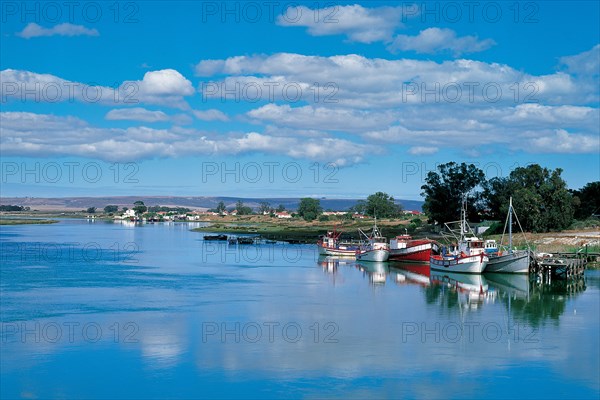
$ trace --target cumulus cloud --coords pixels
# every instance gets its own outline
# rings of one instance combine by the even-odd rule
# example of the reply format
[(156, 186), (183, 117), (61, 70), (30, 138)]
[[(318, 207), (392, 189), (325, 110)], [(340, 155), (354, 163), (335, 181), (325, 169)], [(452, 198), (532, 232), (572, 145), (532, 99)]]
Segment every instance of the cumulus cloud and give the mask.
[(593, 137), (595, 136), (578, 135), (570, 133), (562, 129), (556, 129), (554, 134), (530, 139), (527, 143), (532, 152), (539, 153), (593, 153), (600, 154), (600, 136)]
[(0, 143), (5, 155), (46, 157), (70, 155), (95, 158), (110, 161), (127, 161), (161, 157), (176, 157), (190, 155), (231, 155), (253, 153), (284, 155), (294, 158), (336, 163), (340, 166), (362, 162), (367, 154), (377, 154), (383, 150), (375, 145), (358, 144), (348, 140), (328, 137), (324, 135), (318, 138), (281, 137), (255, 132), (222, 135), (175, 127), (168, 129), (155, 129), (143, 126), (124, 129), (95, 127), (76, 117), (65, 117), (25, 112), (1, 112), (0, 117)]
[(271, 101), (274, 93), (275, 100), (291, 101), (282, 96), (286, 87), (300, 88), (300, 100), (308, 102), (333, 103), (344, 106), (364, 109), (390, 107), (402, 107), (408, 104), (433, 104), (448, 103), (493, 105), (502, 104), (513, 105), (526, 102), (545, 102), (557, 104), (587, 102), (598, 95), (596, 89), (590, 86), (580, 87), (578, 81), (571, 75), (561, 72), (545, 75), (531, 75), (505, 64), (489, 63), (466, 59), (451, 60), (440, 62), (409, 59), (390, 60), (378, 58), (368, 58), (354, 54), (326, 57), (284, 53), (279, 53), (271, 55), (238, 56), (220, 60), (203, 60), (195, 67), (198, 74), (224, 74), (228, 76), (220, 81), (211, 82), (212, 96), (225, 100), (231, 98), (231, 91), (237, 92), (237, 97), (243, 99), (244, 93), (251, 86), (260, 88), (260, 100)]
[(28, 71), (7, 69), (0, 72), (2, 101), (30, 101), (40, 103), (72, 102), (77, 101), (96, 104), (132, 106), (141, 103), (156, 104), (183, 109), (190, 108), (183, 97), (193, 95), (195, 91), (190, 81), (177, 71), (172, 69), (146, 72), (142, 80), (125, 81), (117, 88), (106, 87), (71, 81), (49, 74), (41, 74)]
[(309, 34), (315, 36), (336, 35), (341, 34), (346, 35), (349, 40), (364, 43), (389, 40), (395, 29), (402, 25), (403, 11), (410, 7), (410, 12), (405, 14), (415, 15), (416, 6), (392, 7), (382, 7), (366, 8), (357, 4), (344, 6), (336, 5), (329, 7), (312, 9), (304, 6), (295, 6), (289, 7), (277, 18), (277, 23), (282, 26), (295, 26), (306, 27)]
[(191, 111), (197, 119), (205, 121), (220, 121), (225, 122), (229, 120), (229, 118), (226, 114), (219, 110), (215, 109), (210, 109), (206, 110), (197, 110)]
[(437, 153), (439, 150), (439, 148), (432, 146), (427, 147), (421, 146), (414, 146), (410, 148), (408, 152), (413, 155), (431, 155)]
[(161, 111), (154, 111), (148, 110), (144, 108), (138, 107), (130, 108), (115, 109), (111, 110), (106, 114), (105, 119), (110, 120), (127, 120), (147, 122), (154, 122), (169, 121), (169, 116)]
[(387, 126), (395, 120), (393, 113), (389, 112), (374, 112), (344, 109), (342, 108), (332, 108), (308, 106), (298, 107), (293, 107), (285, 105), (268, 104), (259, 108), (249, 111), (247, 114), (252, 120), (270, 123), (275, 123), (279, 126), (313, 130), (330, 130), (350, 132), (360, 132), (371, 129), (381, 128)]
[(598, 77), (600, 73), (600, 44), (596, 44), (592, 49), (573, 56), (565, 56), (560, 59), (561, 64), (565, 65), (571, 73), (581, 74)]
[(479, 40), (478, 36), (466, 36), (458, 37), (455, 31), (451, 29), (434, 27), (420, 31), (418, 35), (414, 36), (404, 35), (397, 35), (387, 49), (393, 52), (402, 51), (413, 51), (420, 53), (432, 54), (444, 51), (450, 51), (456, 56), (467, 53), (472, 53), (484, 51), (496, 44), (492, 39)]
[(17, 36), (28, 39), (36, 37), (59, 36), (99, 36), (99, 32), (95, 29), (87, 28), (81, 25), (77, 25), (69, 23), (65, 23), (59, 24), (51, 28), (45, 28), (33, 22), (27, 25), (21, 32), (16, 33)]

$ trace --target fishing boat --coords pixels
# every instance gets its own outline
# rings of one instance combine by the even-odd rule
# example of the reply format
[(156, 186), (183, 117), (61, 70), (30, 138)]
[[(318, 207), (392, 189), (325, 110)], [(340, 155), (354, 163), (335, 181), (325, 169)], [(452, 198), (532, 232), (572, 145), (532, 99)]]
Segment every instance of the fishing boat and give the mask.
[[(430, 265), (432, 270), (437, 270), (461, 273), (471, 273), (478, 274), (482, 273), (489, 259), (485, 252), (484, 241), (476, 237), (466, 221), (466, 195), (463, 199), (461, 209), (461, 220), (444, 224), (457, 242), (457, 245), (449, 247), (443, 247), (440, 255), (431, 255), (430, 260)], [(453, 228), (450, 226), (459, 224), (459, 230)]]
[(490, 240), (485, 240), (484, 247), (487, 254), (492, 254), (498, 252), (498, 246), (496, 241), (492, 239), (488, 239)]
[(390, 241), (390, 251), (389, 260), (392, 261), (421, 262), (429, 262), (431, 254), (433, 241), (426, 239), (413, 239), (408, 233), (403, 235), (399, 235)]
[(325, 256), (346, 257), (355, 258), (357, 253), (360, 251), (360, 243), (348, 242), (345, 243), (340, 240), (341, 232), (336, 232), (335, 230), (327, 232), (327, 234), (322, 236), (317, 243), (319, 254)]
[(359, 232), (366, 240), (365, 244), (361, 246), (356, 255), (356, 260), (359, 261), (380, 262), (384, 262), (388, 260), (390, 252), (389, 249), (389, 245), (386, 238), (382, 236), (377, 226), (375, 221), (373, 229), (370, 235), (359, 229)]
[(529, 249), (521, 250), (514, 249), (512, 245), (512, 219), (513, 213), (518, 223), (518, 218), (512, 204), (512, 196), (509, 201), (509, 208), (501, 243), (503, 243), (504, 233), (508, 225), (508, 247), (500, 246), (496, 252), (489, 254), (489, 260), (484, 272), (520, 273), (529, 273), (530, 257), (531, 253)]

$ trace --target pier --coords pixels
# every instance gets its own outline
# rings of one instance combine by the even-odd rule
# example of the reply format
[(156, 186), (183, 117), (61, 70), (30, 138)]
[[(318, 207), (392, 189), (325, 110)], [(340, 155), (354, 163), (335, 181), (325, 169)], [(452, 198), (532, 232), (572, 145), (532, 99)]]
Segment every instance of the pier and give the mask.
[(530, 274), (537, 277), (539, 282), (549, 284), (554, 280), (562, 280), (569, 281), (574, 280), (578, 281), (583, 278), (588, 258), (586, 257), (581, 257), (576, 254), (571, 253), (571, 256), (557, 254), (556, 257), (537, 259), (533, 256), (530, 268)]

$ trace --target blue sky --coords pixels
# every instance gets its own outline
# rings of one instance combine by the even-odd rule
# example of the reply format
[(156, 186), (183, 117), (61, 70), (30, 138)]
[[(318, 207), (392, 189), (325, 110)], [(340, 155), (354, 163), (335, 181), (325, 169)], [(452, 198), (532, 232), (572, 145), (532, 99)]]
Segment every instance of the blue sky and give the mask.
[(447, 161), (476, 163), (490, 176), (505, 176), (516, 166), (538, 163), (549, 168), (561, 168), (570, 187), (577, 188), (600, 178), (600, 116), (599, 111), (600, 27), (598, 2), (295, 2), (146, 2), (109, 3), (2, 2), (0, 61), (2, 83), (1, 118), (2, 196), (194, 195), (364, 197), (380, 189), (399, 198), (418, 199), (424, 174)]

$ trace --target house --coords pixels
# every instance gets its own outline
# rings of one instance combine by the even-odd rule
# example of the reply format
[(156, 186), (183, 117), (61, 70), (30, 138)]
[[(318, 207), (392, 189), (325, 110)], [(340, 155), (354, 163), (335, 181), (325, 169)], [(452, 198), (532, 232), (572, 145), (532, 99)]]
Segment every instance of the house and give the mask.
[(403, 214), (408, 215), (414, 215), (419, 216), (417, 215), (422, 215), (422, 212), (414, 210), (405, 210), (404, 209)]
[(274, 214), (278, 217), (277, 218), (287, 219), (292, 218), (291, 214), (285, 211), (281, 212), (277, 212)]
[(125, 211), (122, 216), (124, 217), (122, 218), (131, 218), (136, 216), (136, 214), (134, 210), (133, 209), (129, 209)]
[(326, 211), (322, 213), (322, 215), (329, 216), (342, 216), (347, 214), (347, 212), (343, 211)]

